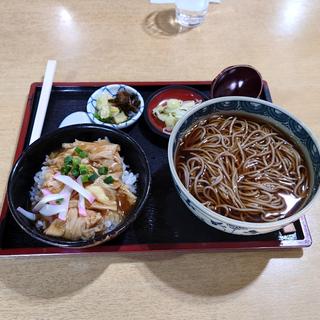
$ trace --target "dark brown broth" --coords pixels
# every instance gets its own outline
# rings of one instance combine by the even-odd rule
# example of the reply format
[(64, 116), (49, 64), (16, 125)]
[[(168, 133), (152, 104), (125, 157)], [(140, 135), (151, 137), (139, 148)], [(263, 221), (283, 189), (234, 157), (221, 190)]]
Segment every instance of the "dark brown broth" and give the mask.
[[(269, 128), (288, 143), (292, 145), (302, 158), (302, 164), (306, 167), (309, 184), (306, 190), (310, 190), (310, 163), (306, 159), (305, 153), (297, 142), (293, 137), (289, 135), (283, 130), (268, 122), (254, 116), (247, 116), (232, 114), (218, 115), (223, 121), (231, 116), (236, 116), (238, 119), (250, 121)], [(181, 140), (175, 154), (175, 161), (176, 169), (178, 163), (185, 162), (192, 156), (189, 151), (183, 149), (194, 145), (197, 137), (194, 136), (195, 130), (201, 126), (209, 123), (212, 118), (205, 118), (200, 120), (189, 129)], [(303, 205), (308, 197), (309, 193), (308, 191), (305, 197), (298, 198), (292, 194), (279, 192), (278, 194), (285, 200), (286, 205), (286, 209), (280, 213), (279, 220), (290, 216), (297, 212)], [(256, 215), (246, 214), (244, 220), (252, 222), (266, 222)], [(228, 216), (240, 220), (239, 214), (229, 208)], [(204, 179), (208, 178), (207, 174), (207, 169), (205, 169), (201, 176)], [(227, 215), (219, 208), (214, 210), (223, 215)], [(190, 193), (196, 198), (194, 191), (188, 188)], [(179, 176), (180, 180), (183, 182), (182, 176)], [(241, 160), (238, 156), (237, 161)]]

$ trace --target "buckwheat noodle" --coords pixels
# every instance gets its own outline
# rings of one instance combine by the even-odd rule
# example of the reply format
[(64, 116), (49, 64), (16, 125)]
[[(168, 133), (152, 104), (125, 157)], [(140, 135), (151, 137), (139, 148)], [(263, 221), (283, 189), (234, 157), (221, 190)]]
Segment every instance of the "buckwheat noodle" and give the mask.
[(309, 185), (308, 172), (304, 160), (294, 145), (288, 142), (283, 135), (267, 124), (255, 122), (248, 119), (234, 116), (214, 116), (209, 119), (203, 120), (191, 128), (182, 140), (176, 153), (176, 167), (179, 178), (192, 195), (207, 207), (225, 216), (244, 221), (258, 222), (278, 220), (292, 214), (292, 210), (307, 196)]

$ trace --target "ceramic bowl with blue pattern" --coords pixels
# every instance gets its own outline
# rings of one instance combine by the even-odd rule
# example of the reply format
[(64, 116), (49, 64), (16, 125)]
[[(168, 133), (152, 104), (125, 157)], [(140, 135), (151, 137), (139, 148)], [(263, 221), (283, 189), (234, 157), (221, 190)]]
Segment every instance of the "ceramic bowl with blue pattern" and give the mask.
[[(115, 128), (120, 129), (126, 128), (134, 124), (140, 117), (143, 113), (144, 107), (144, 100), (140, 93), (136, 90), (128, 85), (120, 84), (112, 84), (100, 88), (93, 93), (88, 100), (87, 105), (87, 112), (90, 119), (93, 123)], [(107, 93), (115, 98), (118, 92), (125, 91), (130, 94), (134, 94), (139, 98), (140, 104), (138, 108), (138, 112), (131, 114), (127, 120), (122, 122), (118, 124), (103, 122), (96, 118), (95, 115), (97, 111), (97, 100), (102, 94)]]
[[(211, 226), (224, 232), (241, 235), (252, 235), (268, 233), (281, 229), (287, 225), (297, 220), (311, 210), (319, 195), (320, 175), (320, 150), (316, 139), (312, 133), (300, 120), (283, 108), (269, 102), (258, 99), (246, 97), (224, 97), (209, 100), (200, 104), (188, 112), (175, 126), (171, 134), (168, 147), (168, 157), (170, 169), (176, 189), (186, 206), (201, 220)], [(311, 190), (308, 197), (303, 206), (294, 214), (286, 218), (273, 222), (267, 222), (257, 223), (240, 221), (226, 217), (214, 211), (207, 208), (189, 193), (180, 180), (176, 171), (174, 157), (178, 146), (185, 133), (195, 122), (215, 114), (219, 114), (243, 116), (250, 116), (279, 128), (298, 144), (304, 155), (310, 172)]]

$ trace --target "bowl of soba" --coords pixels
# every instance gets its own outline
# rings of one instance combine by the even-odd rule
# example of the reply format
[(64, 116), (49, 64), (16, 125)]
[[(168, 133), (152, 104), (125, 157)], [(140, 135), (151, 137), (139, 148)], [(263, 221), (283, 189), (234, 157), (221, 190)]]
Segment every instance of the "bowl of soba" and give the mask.
[(116, 129), (93, 124), (72, 125), (56, 130), (43, 136), (27, 147), (16, 162), (9, 177), (8, 188), (8, 199), (10, 211), (18, 224), (24, 231), (37, 240), (55, 246), (73, 248), (82, 248), (94, 246), (113, 239), (122, 233), (139, 215), (149, 193), (151, 178), (148, 162), (145, 154), (141, 147), (127, 134)]
[(313, 134), (300, 120), (283, 108), (269, 102), (249, 97), (223, 97), (206, 101), (188, 112), (175, 126), (169, 140), (168, 151), (169, 166), (176, 189), (185, 205), (201, 220), (210, 226), (225, 232), (240, 235), (255, 235), (276, 231), (297, 220), (311, 210), (313, 204), (319, 193), (320, 175), (320, 155), (319, 146)]

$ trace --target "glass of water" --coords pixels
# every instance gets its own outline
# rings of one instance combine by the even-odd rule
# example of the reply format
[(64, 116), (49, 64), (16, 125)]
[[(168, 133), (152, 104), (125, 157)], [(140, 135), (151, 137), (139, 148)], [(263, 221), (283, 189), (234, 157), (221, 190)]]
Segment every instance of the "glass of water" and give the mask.
[(209, 0), (175, 0), (176, 10), (176, 19), (179, 24), (185, 27), (195, 27), (201, 24), (204, 20), (208, 10), (208, 6)]

